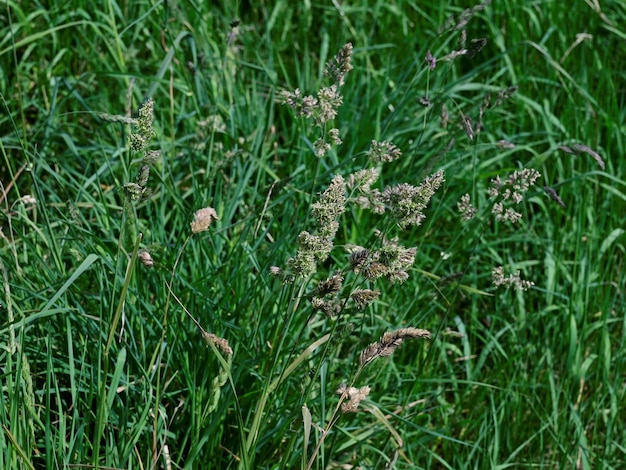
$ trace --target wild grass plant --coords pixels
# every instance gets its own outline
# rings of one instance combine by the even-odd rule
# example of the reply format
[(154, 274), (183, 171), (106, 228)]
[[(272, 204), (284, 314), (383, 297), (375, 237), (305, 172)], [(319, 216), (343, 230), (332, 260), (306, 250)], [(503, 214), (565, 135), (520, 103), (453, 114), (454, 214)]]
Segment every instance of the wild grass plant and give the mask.
[(626, 7), (620, 2), (499, 2), (417, 4), (410, 2), (245, 3), (104, 3), (99, 9), (80, 1), (48, 4), (8, 2), (0, 13), (0, 94), (5, 112), (0, 117), (0, 168), (2, 313), (0, 468), (576, 468), (622, 468), (626, 460), (624, 275), (624, 143)]

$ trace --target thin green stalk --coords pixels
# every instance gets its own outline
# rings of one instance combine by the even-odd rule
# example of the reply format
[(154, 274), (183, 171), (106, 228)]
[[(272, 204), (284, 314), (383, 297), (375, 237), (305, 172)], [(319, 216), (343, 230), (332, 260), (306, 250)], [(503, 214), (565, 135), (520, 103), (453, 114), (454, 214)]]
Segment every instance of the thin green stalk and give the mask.
[(121, 289), (115, 314), (109, 326), (108, 338), (103, 351), (102, 362), (101, 379), (98, 393), (99, 397), (99, 404), (97, 413), (95, 430), (94, 435), (94, 446), (93, 465), (99, 469), (100, 451), (100, 445), (105, 427), (108, 421), (108, 407), (111, 401), (108, 397), (110, 393), (110, 387), (114, 385), (108, 386), (109, 379), (108, 374), (110, 361), (109, 356), (109, 352), (120, 320), (125, 308), (128, 289), (133, 274), (141, 240), (142, 234), (138, 235), (131, 257), (127, 265), (125, 279)]

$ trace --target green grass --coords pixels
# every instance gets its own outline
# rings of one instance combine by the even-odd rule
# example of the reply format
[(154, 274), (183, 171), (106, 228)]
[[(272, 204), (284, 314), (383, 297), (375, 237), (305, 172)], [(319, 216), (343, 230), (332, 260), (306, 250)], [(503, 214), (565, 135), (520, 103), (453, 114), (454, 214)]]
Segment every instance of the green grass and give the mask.
[[(0, 9), (0, 205), (1, 347), (0, 468), (236, 468), (241, 469), (322, 468), (624, 468), (626, 461), (626, 335), (624, 274), (626, 193), (626, 8), (620, 0), (607, 0), (597, 12), (587, 3), (495, 1), (467, 22), (467, 40), (487, 38), (487, 46), (473, 58), (460, 57), (429, 70), (424, 59), (429, 50), (439, 59), (457, 48), (459, 32), (440, 28), (451, 15), (457, 20), (469, 3), (429, 2), (264, 2), (253, 8), (249, 2), (106, 2), (99, 10), (83, 0), (48, 5), (5, 1)], [(285, 267), (298, 250), (298, 233), (317, 227), (311, 209), (332, 178), (372, 166), (365, 155), (372, 140), (392, 140), (403, 152), (401, 159), (382, 165), (377, 188), (402, 183), (420, 184), (427, 175), (443, 169), (447, 179), (429, 204), (423, 226), (400, 230), (390, 217), (351, 206), (340, 218), (334, 249), (315, 274), (285, 285), (269, 274), (271, 265)], [(340, 91), (344, 102), (331, 126), (339, 128), (343, 144), (319, 160), (311, 149), (321, 130), (280, 103), (282, 90), (314, 94), (327, 83), (322, 68), (347, 41), (354, 44), (353, 68)], [(405, 284), (370, 281), (347, 271), (346, 243), (376, 248), (375, 228), (418, 252)], [(519, 207), (524, 216), (517, 226), (494, 221), (486, 191), (492, 178), (532, 167), (543, 175)], [(345, 309), (335, 318), (313, 312), (309, 300), (318, 282), (344, 269), (343, 298), (356, 288), (379, 289), (380, 298), (363, 310)], [(128, 137), (137, 130), (127, 123), (150, 97), (155, 101), (154, 134), (146, 150), (158, 151), (143, 199), (131, 202), (124, 187), (136, 181), (145, 151), (131, 151)], [(391, 355), (359, 367), (359, 354), (385, 332), (408, 327), (429, 329), (432, 340), (407, 340)], [(508, 99), (485, 110), (482, 129), (471, 141), (458, 123), (466, 115), (476, 124), (485, 99), (515, 85), (520, 89)], [(339, 384), (372, 387), (357, 413), (337, 413)], [(536, 283), (525, 292), (493, 287), (491, 272), (498, 265)], [(205, 233), (191, 234), (194, 211), (210, 205), (220, 216)], [(475, 220), (460, 222), (456, 203), (467, 192), (479, 209)], [(602, 170), (590, 155), (568, 153), (561, 147), (582, 144), (600, 153), (606, 165)], [(203, 338), (203, 330), (229, 340), (232, 356)], [(566, 206), (561, 209), (542, 188), (554, 187)], [(148, 270), (137, 257), (148, 249), (155, 265)], [(443, 103), (451, 116), (446, 128), (439, 122)], [(515, 149), (498, 148), (499, 139), (515, 143)], [(423, 95), (431, 100), (429, 108), (418, 104)], [(233, 19), (241, 20), (233, 38)]]

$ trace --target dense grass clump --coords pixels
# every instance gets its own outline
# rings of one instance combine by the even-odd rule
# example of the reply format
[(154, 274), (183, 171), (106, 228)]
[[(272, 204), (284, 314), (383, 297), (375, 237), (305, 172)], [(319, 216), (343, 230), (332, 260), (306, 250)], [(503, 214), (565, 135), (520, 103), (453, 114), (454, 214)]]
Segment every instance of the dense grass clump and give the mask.
[(85, 2), (6, 2), (0, 13), (0, 206), (1, 347), (0, 468), (303, 468), (623, 468), (626, 464), (626, 336), (624, 271), (626, 194), (625, 132), (626, 8), (619, 0), (580, 3), (487, 1), (477, 4), (446, 2), (260, 2), (106, 2), (97, 8)]

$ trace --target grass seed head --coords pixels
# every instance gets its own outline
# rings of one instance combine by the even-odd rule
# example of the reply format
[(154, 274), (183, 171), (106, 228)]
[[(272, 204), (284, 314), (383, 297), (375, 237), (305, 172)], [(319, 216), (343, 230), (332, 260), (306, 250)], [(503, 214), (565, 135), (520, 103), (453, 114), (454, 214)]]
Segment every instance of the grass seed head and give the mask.
[(353, 48), (352, 43), (346, 43), (340, 50), (334, 58), (325, 65), (324, 74), (329, 77), (336, 85), (340, 86), (344, 85), (346, 76), (353, 68), (352, 64)]
[(544, 186), (544, 190), (550, 197), (553, 200), (560, 206), (563, 208), (567, 208), (565, 204), (558, 194), (555, 189), (549, 186)]
[(317, 287), (317, 291), (320, 296), (330, 295), (334, 295), (340, 292), (344, 279), (340, 274), (335, 274), (329, 278), (319, 282)]
[(220, 220), (214, 208), (207, 207), (198, 210), (194, 214), (194, 220), (190, 223), (193, 235), (207, 230), (214, 220)]
[(427, 330), (409, 327), (385, 333), (379, 341), (368, 346), (360, 355), (360, 364), (364, 365), (379, 357), (390, 356), (402, 343), (406, 338), (430, 339), (432, 334)]
[(605, 170), (605, 163), (601, 156), (595, 151), (589, 147), (585, 145), (581, 144), (572, 144), (571, 149), (574, 153), (579, 154), (584, 153), (590, 155), (597, 163), (599, 167), (603, 170)]
[(371, 142), (371, 146), (369, 150), (366, 154), (371, 161), (376, 163), (391, 162), (398, 159), (402, 154), (401, 150), (397, 146), (391, 142), (388, 141), (378, 142), (374, 140)]
[(150, 254), (147, 250), (141, 250), (138, 254), (138, 258), (143, 265), (147, 268), (152, 268), (154, 264), (154, 262)]
[(534, 286), (534, 282), (526, 280), (521, 279), (520, 275), (520, 271), (515, 271), (517, 272), (506, 277), (504, 273), (504, 269), (501, 265), (500, 267), (495, 267), (492, 271), (492, 281), (495, 287), (500, 287), (498, 286), (512, 287), (516, 290), (522, 290), (524, 291), (530, 289), (530, 287)]
[(477, 212), (477, 210), (470, 202), (470, 195), (467, 193), (461, 197), (461, 200), (457, 204), (458, 211), (461, 215), (461, 220), (466, 221), (473, 219)]
[(343, 402), (341, 408), (343, 413), (356, 412), (361, 401), (363, 401), (368, 395), (370, 391), (370, 386), (365, 386), (360, 388), (352, 387), (347, 387), (346, 384), (341, 384), (336, 392), (342, 400), (348, 400)]
[(381, 292), (379, 290), (361, 289), (357, 289), (350, 294), (350, 296), (353, 300), (357, 308), (362, 309), (371, 303), (377, 298), (379, 297)]
[(437, 61), (436, 57), (433, 56), (430, 50), (429, 49), (426, 55), (425, 60), (427, 62), (428, 66), (431, 71), (435, 70)]
[(225, 354), (229, 356), (233, 354), (233, 351), (226, 339), (218, 337), (217, 335), (204, 331), (202, 333), (203, 340), (208, 344), (212, 344), (217, 347), (217, 349), (221, 351)]

